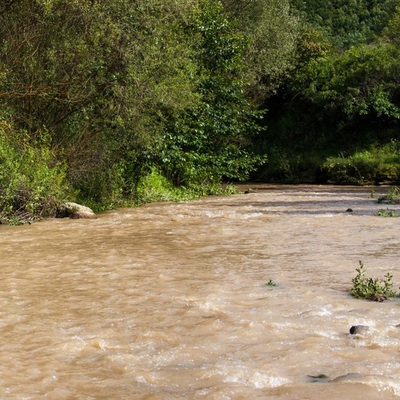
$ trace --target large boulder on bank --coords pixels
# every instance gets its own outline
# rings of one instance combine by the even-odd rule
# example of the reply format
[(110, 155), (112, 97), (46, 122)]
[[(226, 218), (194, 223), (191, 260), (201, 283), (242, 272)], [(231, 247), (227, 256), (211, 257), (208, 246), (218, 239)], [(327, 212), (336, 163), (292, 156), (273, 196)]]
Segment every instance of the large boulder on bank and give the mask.
[(72, 202), (67, 202), (62, 204), (59, 209), (57, 213), (57, 218), (63, 218), (68, 217), (74, 219), (95, 219), (96, 215), (93, 210), (88, 207)]

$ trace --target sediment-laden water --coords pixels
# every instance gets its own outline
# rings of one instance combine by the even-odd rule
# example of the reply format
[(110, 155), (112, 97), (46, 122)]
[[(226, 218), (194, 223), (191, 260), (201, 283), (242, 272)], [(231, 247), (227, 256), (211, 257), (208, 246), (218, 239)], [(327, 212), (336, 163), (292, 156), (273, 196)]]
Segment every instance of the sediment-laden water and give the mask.
[[(371, 197), (369, 188), (321, 186), (273, 186), (265, 185), (248, 194), (212, 197), (185, 203), (154, 204), (135, 209), (124, 209), (102, 214), (95, 220), (50, 220), (23, 227), (0, 226), (0, 399), (321, 399), (400, 399), (400, 321), (400, 299), (378, 303), (353, 299), (349, 294), (359, 261), (363, 260), (368, 276), (381, 277), (390, 272), (397, 288), (400, 284), (400, 219), (379, 217), (378, 210), (389, 207), (400, 212), (399, 206), (381, 206)], [(349, 328), (356, 324), (368, 325), (371, 329), (363, 335), (349, 335)]]

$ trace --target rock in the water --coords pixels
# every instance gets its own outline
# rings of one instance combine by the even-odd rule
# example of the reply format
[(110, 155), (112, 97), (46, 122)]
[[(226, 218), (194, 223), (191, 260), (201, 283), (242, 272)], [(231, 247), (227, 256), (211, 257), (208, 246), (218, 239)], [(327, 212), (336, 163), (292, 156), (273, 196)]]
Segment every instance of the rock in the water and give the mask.
[(58, 218), (62, 218), (67, 217), (75, 219), (94, 219), (96, 218), (96, 214), (88, 207), (72, 202), (67, 202), (62, 205), (58, 211), (57, 216)]
[(308, 377), (310, 380), (310, 382), (325, 382), (329, 380), (329, 377), (327, 375), (323, 374), (320, 374), (316, 375), (308, 375)]
[(374, 294), (370, 299), (370, 300), (378, 302), (382, 302), (386, 300), (387, 300), (387, 296), (380, 294)]
[(358, 373), (347, 373), (349, 374), (341, 375), (329, 381), (331, 382), (346, 382), (359, 381), (362, 376)]
[(350, 329), (350, 334), (354, 335), (355, 334), (361, 334), (366, 332), (369, 331), (369, 326), (363, 325), (353, 325)]

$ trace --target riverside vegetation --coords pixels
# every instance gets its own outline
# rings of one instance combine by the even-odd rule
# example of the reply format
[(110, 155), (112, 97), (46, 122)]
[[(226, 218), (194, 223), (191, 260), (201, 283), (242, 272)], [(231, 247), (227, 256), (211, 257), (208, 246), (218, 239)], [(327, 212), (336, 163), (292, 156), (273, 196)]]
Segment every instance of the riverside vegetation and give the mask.
[(381, 302), (391, 297), (397, 297), (400, 295), (393, 290), (393, 283), (392, 281), (393, 277), (389, 272), (382, 278), (372, 278), (366, 276), (363, 262), (359, 260), (359, 268), (356, 269), (357, 273), (356, 277), (352, 279), (353, 284), (353, 288), (351, 290), (351, 295), (357, 298), (371, 300)]
[(17, 223), (55, 215), (60, 202), (67, 200), (82, 202), (98, 210), (159, 200), (176, 200), (233, 190), (232, 186), (220, 184), (250, 179), (270, 182), (360, 184), (397, 184), (400, 180), (400, 152), (399, 131), (400, 109), (400, 0), (315, 1), (309, 0), (121, 0), (115, 3), (92, 0), (5, 0), (0, 6), (0, 221)]

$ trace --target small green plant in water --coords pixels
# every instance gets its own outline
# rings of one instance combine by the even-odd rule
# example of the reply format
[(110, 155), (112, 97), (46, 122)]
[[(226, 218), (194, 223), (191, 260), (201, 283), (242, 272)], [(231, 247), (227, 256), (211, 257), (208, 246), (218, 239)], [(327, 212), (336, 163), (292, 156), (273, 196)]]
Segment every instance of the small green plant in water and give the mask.
[(277, 283), (271, 279), (266, 283), (266, 286), (274, 287), (277, 286)]
[(366, 277), (365, 272), (364, 265), (361, 260), (359, 263), (360, 267), (356, 269), (357, 273), (356, 277), (352, 279), (353, 287), (350, 293), (353, 297), (363, 299), (382, 302), (383, 301), (390, 297), (396, 297), (399, 295), (392, 289), (393, 285), (392, 278), (394, 277), (389, 273), (386, 274), (383, 279)]
[(13, 217), (11, 218), (7, 218), (3, 220), (9, 225), (12, 226), (18, 226), (23, 225), (23, 221), (17, 217)]
[(394, 210), (386, 208), (388, 209), (384, 210), (386, 209), (380, 209), (378, 212), (378, 216), (383, 217), (397, 217), (399, 216), (397, 212)]
[(400, 204), (400, 191), (399, 187), (395, 186), (391, 188), (390, 188), (387, 193), (380, 196), (379, 196), (377, 201), (378, 203), (395, 204)]

